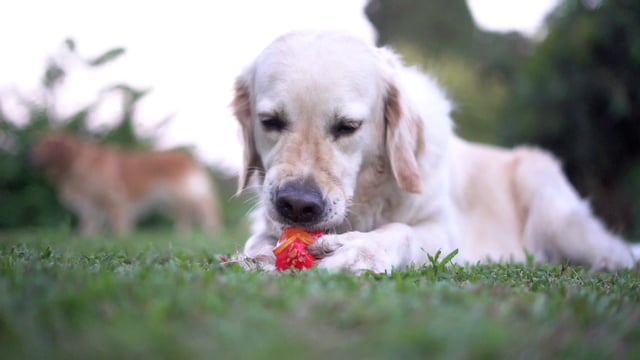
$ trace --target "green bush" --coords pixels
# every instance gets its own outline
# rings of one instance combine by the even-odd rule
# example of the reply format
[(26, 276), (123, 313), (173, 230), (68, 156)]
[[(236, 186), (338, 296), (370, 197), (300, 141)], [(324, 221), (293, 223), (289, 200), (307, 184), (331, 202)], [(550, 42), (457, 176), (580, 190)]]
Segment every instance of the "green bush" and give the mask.
[(7, 119), (5, 113), (0, 113), (0, 161), (0, 220), (0, 229), (23, 225), (50, 225), (60, 223), (69, 223), (70, 217), (57, 202), (55, 193), (40, 171), (29, 165), (28, 153), (31, 145), (41, 132), (51, 127), (51, 120), (46, 114), (45, 109), (34, 106), (30, 109), (29, 119), (25, 125), (19, 126)]
[(565, 0), (548, 20), (548, 35), (536, 47), (532, 55), (512, 80), (512, 89), (501, 127), (503, 141), (512, 144), (526, 142), (538, 144), (551, 150), (562, 159), (570, 179), (583, 195), (589, 196), (597, 212), (615, 229), (632, 236), (640, 237), (640, 206), (637, 201), (640, 196), (640, 92), (636, 79), (640, 69), (640, 2), (627, 0), (605, 0), (598, 2)]

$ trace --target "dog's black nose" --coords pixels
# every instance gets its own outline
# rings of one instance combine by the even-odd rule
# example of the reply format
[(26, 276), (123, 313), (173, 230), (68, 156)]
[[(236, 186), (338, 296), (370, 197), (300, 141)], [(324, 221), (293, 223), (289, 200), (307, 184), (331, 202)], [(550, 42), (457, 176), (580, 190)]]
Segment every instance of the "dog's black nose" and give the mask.
[(285, 184), (278, 189), (275, 200), (275, 206), (279, 214), (285, 219), (295, 224), (312, 224), (318, 222), (325, 209), (325, 203), (321, 193), (317, 186), (295, 182), (291, 182)]

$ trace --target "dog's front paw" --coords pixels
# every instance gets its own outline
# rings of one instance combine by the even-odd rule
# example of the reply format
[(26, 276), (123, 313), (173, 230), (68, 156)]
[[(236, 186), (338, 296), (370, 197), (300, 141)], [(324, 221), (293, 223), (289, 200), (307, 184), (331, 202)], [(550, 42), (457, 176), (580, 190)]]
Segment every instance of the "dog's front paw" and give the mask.
[(616, 271), (624, 269), (633, 268), (636, 262), (633, 252), (633, 248), (621, 243), (614, 243), (609, 249), (598, 256), (593, 262), (592, 267), (597, 270)]
[(248, 271), (252, 271), (259, 270), (268, 272), (272, 272), (276, 270), (275, 265), (275, 257), (266, 255), (261, 255), (250, 257), (245, 254), (240, 253), (236, 253), (229, 259), (228, 263), (235, 263), (239, 264), (242, 268)]
[(309, 246), (309, 252), (318, 259), (317, 267), (330, 270), (340, 270), (358, 273), (369, 271), (379, 273), (390, 272), (392, 268), (391, 264), (382, 256), (385, 252), (373, 239), (365, 239), (366, 234), (358, 232), (351, 232), (346, 234), (336, 235), (326, 235), (321, 237), (313, 244)]

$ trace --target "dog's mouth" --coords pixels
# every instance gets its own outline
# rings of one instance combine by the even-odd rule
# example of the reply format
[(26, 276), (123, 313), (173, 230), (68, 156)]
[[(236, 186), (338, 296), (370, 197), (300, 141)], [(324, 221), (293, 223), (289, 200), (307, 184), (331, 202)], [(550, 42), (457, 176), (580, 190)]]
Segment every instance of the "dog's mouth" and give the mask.
[(311, 221), (305, 222), (293, 221), (289, 219), (283, 217), (274, 211), (276, 213), (270, 212), (269, 216), (274, 223), (279, 227), (280, 231), (290, 227), (296, 227), (301, 228), (307, 231), (311, 232), (334, 233), (336, 226), (331, 224), (324, 220), (318, 221)]

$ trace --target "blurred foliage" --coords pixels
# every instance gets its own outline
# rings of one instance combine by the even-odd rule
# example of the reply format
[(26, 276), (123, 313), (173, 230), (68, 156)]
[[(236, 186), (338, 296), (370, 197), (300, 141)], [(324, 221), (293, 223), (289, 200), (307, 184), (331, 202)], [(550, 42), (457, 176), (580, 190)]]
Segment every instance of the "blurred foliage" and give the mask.
[(365, 12), (378, 31), (378, 42), (385, 44), (395, 44), (399, 42), (407, 42), (418, 45), (422, 49), (431, 54), (437, 55), (442, 53), (469, 54), (473, 41), (473, 34), (476, 30), (472, 17), (464, 0), (434, 0), (430, 1), (410, 0), (371, 0), (366, 7)]
[[(562, 159), (571, 180), (582, 194), (589, 197), (598, 213), (615, 229), (640, 238), (640, 170), (640, 88), (635, 84), (640, 70), (640, 2), (632, 0), (564, 0), (549, 18), (545, 36), (537, 43), (516, 33), (492, 33), (478, 29), (464, 0), (371, 0), (364, 11), (378, 30), (380, 43), (395, 46), (410, 63), (418, 63), (434, 74), (449, 92), (456, 105), (454, 115), (460, 135), (471, 140), (509, 145), (526, 142), (546, 147)], [(52, 127), (63, 127), (105, 142), (131, 146), (153, 147), (153, 136), (142, 136), (135, 128), (135, 108), (150, 91), (123, 84), (114, 84), (105, 88), (103, 94), (118, 93), (124, 97), (122, 116), (114, 125), (98, 129), (90, 128), (89, 120), (101, 98), (63, 118), (55, 112), (56, 96), (75, 62), (91, 68), (106, 66), (126, 53), (122, 48), (111, 49), (95, 56), (85, 58), (79, 55), (77, 43), (68, 38), (48, 63), (42, 77), (42, 96), (36, 101), (24, 100), (28, 113), (27, 119), (14, 119), (0, 109), (0, 228), (24, 225), (47, 225), (73, 222), (72, 217), (58, 205), (52, 190), (38, 171), (27, 165), (28, 148), (41, 132)], [(233, 184), (225, 184), (221, 196), (222, 200), (232, 203)]]
[[(166, 117), (153, 129), (142, 134), (137, 127), (136, 110), (141, 100), (150, 93), (150, 89), (141, 89), (122, 83), (109, 85), (101, 90), (94, 101), (69, 115), (61, 116), (56, 112), (57, 98), (66, 79), (77, 64), (90, 68), (99, 68), (108, 65), (126, 53), (124, 48), (115, 48), (93, 57), (85, 58), (79, 54), (77, 44), (71, 39), (66, 39), (57, 53), (48, 60), (41, 79), (41, 88), (37, 95), (11, 94), (21, 101), (27, 112), (26, 118), (17, 118), (3, 110), (2, 101), (7, 99), (0, 98), (0, 230), (24, 226), (73, 226), (76, 221), (75, 216), (62, 207), (53, 188), (41, 169), (34, 168), (29, 163), (29, 153), (32, 146), (45, 131), (52, 129), (63, 129), (103, 143), (114, 144), (122, 147), (152, 149), (159, 130), (172, 118)], [(236, 179), (210, 168), (211, 175), (219, 192), (219, 198), (223, 212), (223, 221), (228, 227), (245, 229), (245, 215), (249, 208), (249, 202), (244, 196), (239, 199), (233, 197), (236, 187)], [(119, 95), (122, 99), (122, 106), (119, 117), (112, 124), (99, 127), (91, 126), (91, 119), (96, 109), (107, 95)], [(153, 213), (140, 220), (139, 225), (169, 225), (169, 219), (163, 214)]]
[(0, 229), (11, 227), (29, 225), (48, 225), (71, 222), (71, 216), (59, 205), (55, 193), (43, 176), (42, 172), (28, 165), (28, 155), (31, 145), (40, 133), (51, 126), (50, 120), (44, 108), (34, 105), (29, 108), (29, 119), (25, 125), (19, 126), (10, 120), (4, 112), (0, 112)]
[(640, 112), (640, 88), (637, 81), (640, 71), (640, 2), (628, 0), (590, 1), (566, 0), (548, 19), (548, 34), (522, 68), (520, 74), (513, 79), (511, 99), (504, 110), (501, 136), (509, 145), (525, 141), (538, 144), (553, 151), (561, 157), (570, 178), (582, 194), (588, 195), (598, 212), (616, 229), (640, 237)]
[(428, 1), (406, 0), (371, 0), (365, 10), (367, 15), (378, 31), (379, 43), (391, 45), (402, 54), (408, 63), (417, 63), (434, 75), (444, 86), (455, 104), (453, 116), (458, 126), (457, 130), (464, 138), (484, 142), (496, 142), (498, 117), (507, 98), (508, 79), (515, 73), (518, 66), (530, 54), (532, 47), (531, 42), (517, 33), (501, 34), (482, 31), (475, 26), (472, 16), (464, 0), (432, 0)]
[(443, 84), (456, 104), (453, 115), (461, 135), (470, 140), (508, 145), (524, 143), (536, 144), (548, 149), (562, 159), (570, 179), (584, 197), (588, 195), (596, 210), (614, 229), (640, 238), (640, 207), (636, 200), (640, 198), (640, 88), (635, 84), (640, 70), (640, 2), (631, 0), (566, 0), (548, 17), (546, 33), (542, 40), (535, 42), (515, 33), (491, 33), (478, 29), (464, 0), (370, 0), (365, 12), (378, 31), (380, 44), (391, 44), (402, 53), (408, 63), (419, 63)]
[(402, 54), (406, 62), (410, 64), (420, 64), (431, 73), (435, 74), (439, 82), (443, 84), (448, 94), (453, 100), (455, 104), (453, 112), (457, 127), (456, 131), (465, 138), (488, 143), (496, 141), (496, 131), (498, 115), (502, 109), (507, 98), (507, 84), (495, 75), (484, 74), (462, 57), (450, 54), (428, 57), (415, 46), (405, 42), (400, 42), (393, 47)]

